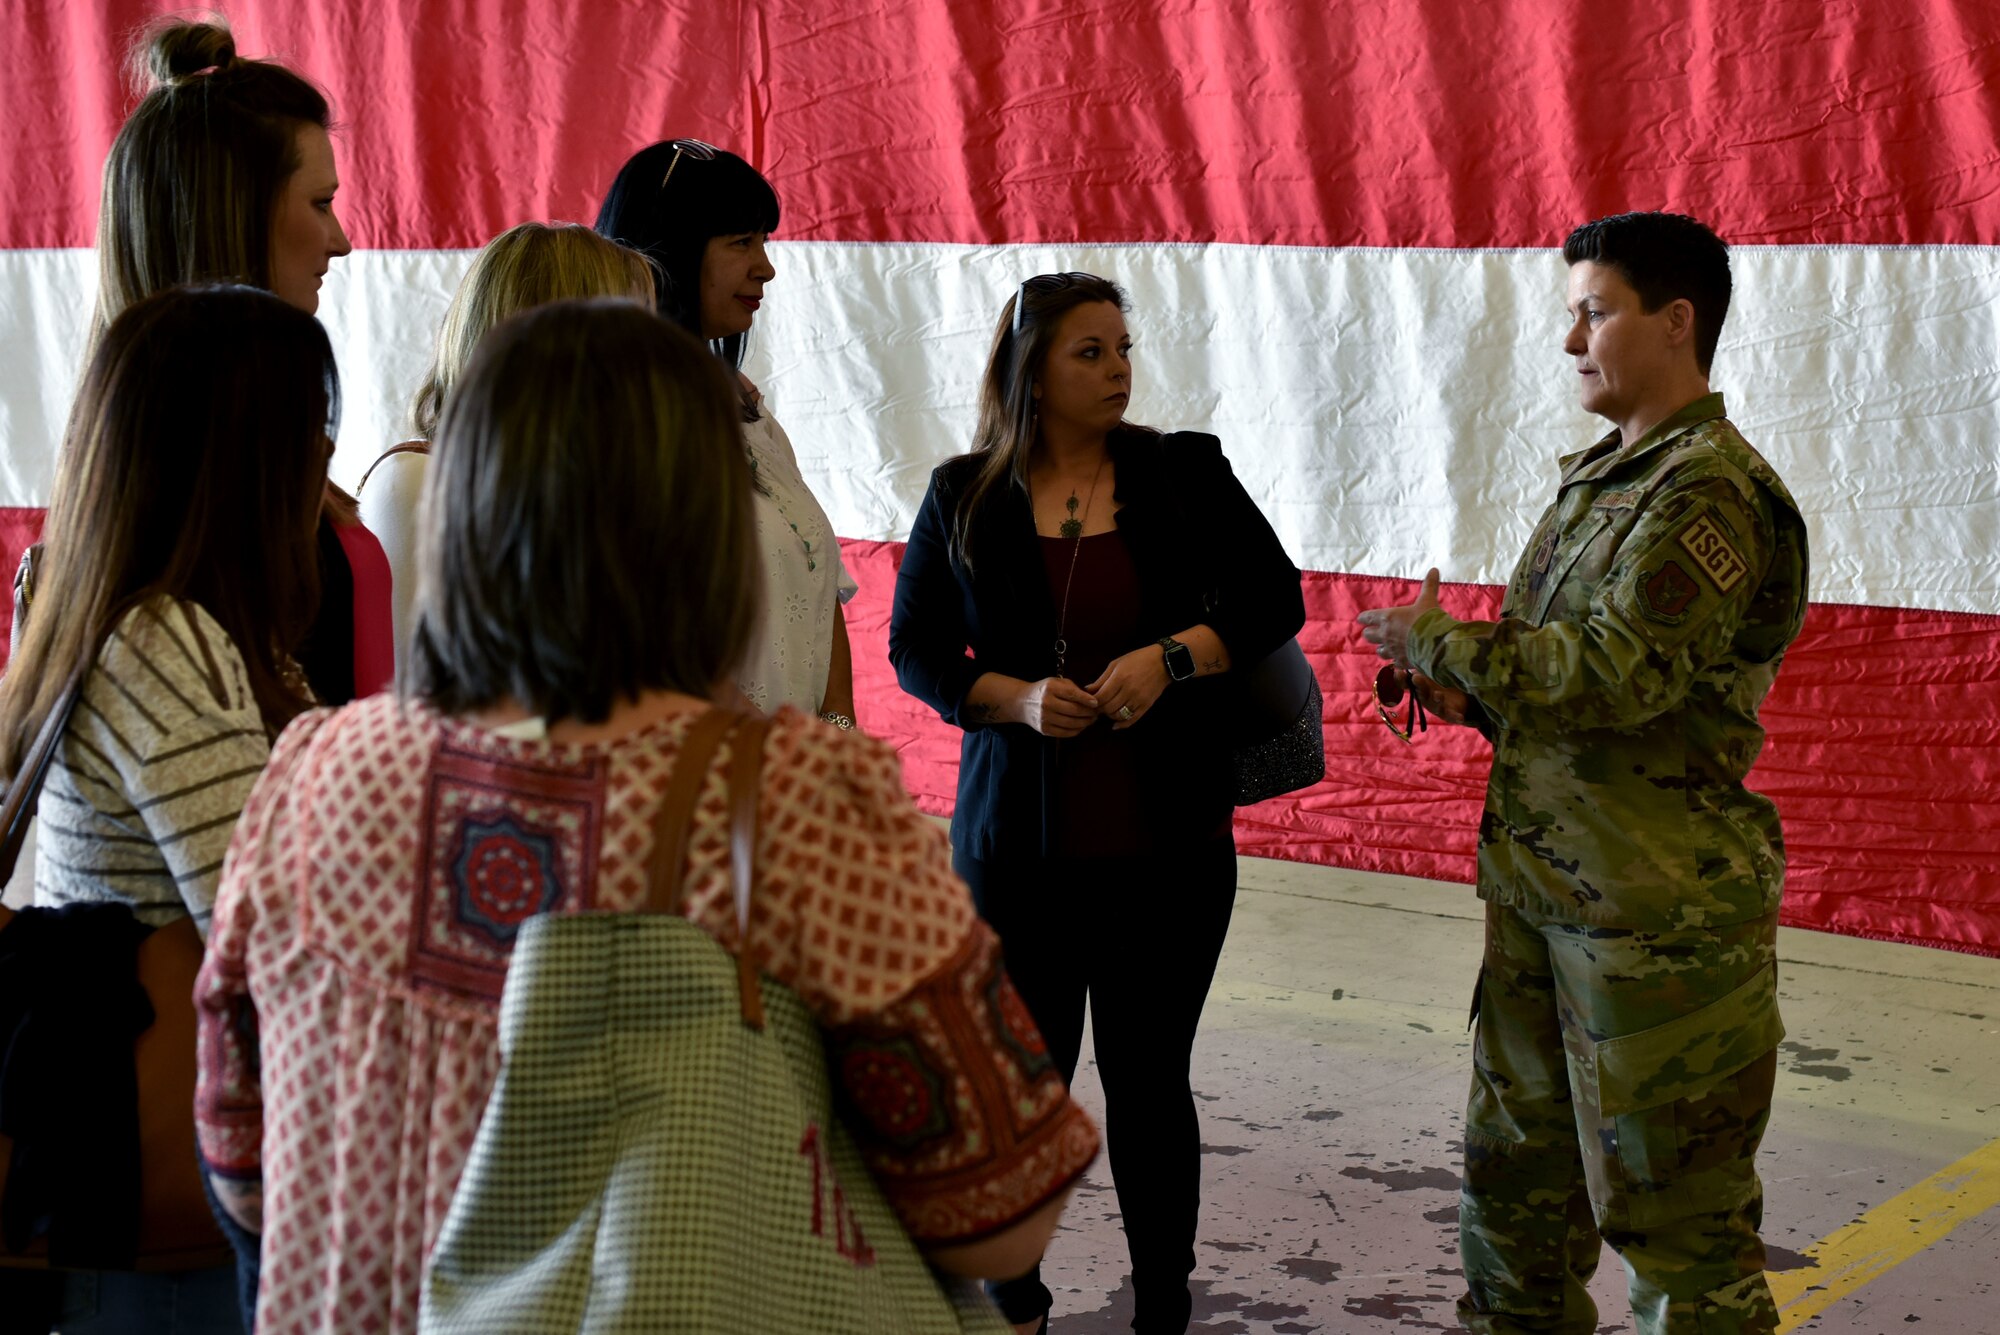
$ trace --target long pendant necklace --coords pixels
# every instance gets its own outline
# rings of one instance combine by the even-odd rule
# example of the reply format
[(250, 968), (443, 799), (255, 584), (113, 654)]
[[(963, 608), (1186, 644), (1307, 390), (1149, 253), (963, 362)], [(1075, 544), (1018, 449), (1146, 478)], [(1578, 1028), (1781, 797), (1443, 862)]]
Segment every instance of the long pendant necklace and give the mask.
[(1101, 457), (1084, 503), (1082, 518), (1077, 517), (1078, 499), (1074, 489), (1066, 502), (1067, 517), (1059, 524), (1059, 536), (1073, 540), (1072, 557), (1065, 582), (1056, 637), (1053, 644), (1054, 660), (1054, 675), (1062, 678), (1065, 674), (1067, 647), (1065, 638), (1067, 609), (1082, 538), (1104, 463)]

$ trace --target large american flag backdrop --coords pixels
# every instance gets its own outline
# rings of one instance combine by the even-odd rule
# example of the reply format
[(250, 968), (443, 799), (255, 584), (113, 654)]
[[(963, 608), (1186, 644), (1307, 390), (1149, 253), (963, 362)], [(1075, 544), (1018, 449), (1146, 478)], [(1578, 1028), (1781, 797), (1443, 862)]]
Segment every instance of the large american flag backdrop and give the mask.
[[(950, 809), (957, 736), (897, 691), (884, 652), (898, 550), (932, 466), (967, 443), (990, 328), (1015, 282), (1039, 270), (1092, 269), (1129, 286), (1138, 348), (1134, 420), (1215, 431), (1308, 579), (1305, 642), (1326, 691), (1327, 781), (1239, 815), (1246, 853), (1468, 881), (1487, 749), (1471, 732), (1435, 732), (1406, 748), (1375, 720), (1353, 611), (1414, 592), (1407, 578), (1436, 563), (1460, 615), (1485, 615), (1556, 478), (1554, 461), (1602, 429), (1576, 407), (1562, 339), (1560, 239), (1576, 221), (1627, 208), (1669, 207), (1705, 218), (1735, 244), (1737, 296), (1715, 369), (1736, 421), (1788, 479), (1812, 526), (1814, 608), (1764, 713), (1772, 738), (1752, 781), (1781, 802), (1791, 857), (1785, 920), (1800, 925), (2000, 954), (2000, 32), (1990, 0), (1725, 0), (1694, 6), (1567, 0), (1389, 0), (1354, 6), (1287, 0), (976, 4), (928, 0), (599, 0), (568, 6), (541, 0), (240, 0), (226, 9), (245, 54), (283, 57), (327, 89), (339, 117), (340, 209), (358, 250), (331, 271), (321, 312), (340, 354), (347, 402), (334, 473), (350, 483), (401, 427), (439, 316), (474, 247), (522, 219), (587, 220), (624, 156), (654, 139), (690, 134), (739, 150), (774, 181), (786, 211), (751, 361), (840, 533), (863, 591), (851, 608), (863, 724), (902, 749), (909, 785), (930, 811)], [(130, 34), (160, 6), (119, 0), (0, 0), (8, 72), (0, 98), (0, 561), (38, 533), (90, 308), (100, 165), (132, 97), (120, 69)]]

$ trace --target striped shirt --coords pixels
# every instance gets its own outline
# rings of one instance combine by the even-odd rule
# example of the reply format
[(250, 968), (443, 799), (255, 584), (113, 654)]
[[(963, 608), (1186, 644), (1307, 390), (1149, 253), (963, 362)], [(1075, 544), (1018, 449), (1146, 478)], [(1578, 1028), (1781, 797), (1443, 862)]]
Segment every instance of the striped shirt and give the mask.
[(269, 741), (237, 648), (215, 620), (197, 604), (156, 597), (125, 616), (105, 643), (50, 767), (39, 807), (34, 901), (41, 906), (112, 900), (130, 903), (141, 920), (158, 927), (187, 912), (205, 938), (224, 856), (243, 805), (269, 757)]

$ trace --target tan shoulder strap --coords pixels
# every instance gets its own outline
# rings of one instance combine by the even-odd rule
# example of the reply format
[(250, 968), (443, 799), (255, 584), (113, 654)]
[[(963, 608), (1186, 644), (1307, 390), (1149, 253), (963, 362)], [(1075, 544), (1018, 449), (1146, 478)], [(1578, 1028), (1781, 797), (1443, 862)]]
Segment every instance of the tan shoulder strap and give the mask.
[(648, 871), (648, 893), (640, 912), (679, 915), (681, 908), (690, 825), (706, 774), (724, 737), (741, 722), (741, 716), (714, 706), (701, 715), (690, 728), (678, 754), (656, 817), (654, 850)]
[(757, 967), (747, 944), (754, 891), (757, 809), (761, 793), (761, 764), (769, 720), (759, 715), (744, 715), (712, 707), (693, 724), (677, 758), (656, 819), (655, 845), (648, 876), (648, 894), (642, 913), (681, 914), (690, 826), (704, 778), (724, 738), (731, 739), (732, 757), (728, 775), (731, 874), (738, 929), (737, 963), (741, 1012), (745, 1024), (762, 1030), (765, 1018)]
[(385, 460), (395, 455), (404, 454), (428, 454), (430, 447), (429, 441), (407, 441), (392, 446), (386, 449), (370, 464), (355, 488), (357, 496), (365, 487), (367, 482), (377, 467)]
[(765, 1021), (758, 970), (749, 946), (749, 929), (754, 889), (758, 807), (761, 795), (761, 765), (770, 719), (757, 715), (745, 719), (734, 735), (729, 780), (731, 877), (739, 931), (737, 958), (740, 1006), (744, 1023), (761, 1031)]

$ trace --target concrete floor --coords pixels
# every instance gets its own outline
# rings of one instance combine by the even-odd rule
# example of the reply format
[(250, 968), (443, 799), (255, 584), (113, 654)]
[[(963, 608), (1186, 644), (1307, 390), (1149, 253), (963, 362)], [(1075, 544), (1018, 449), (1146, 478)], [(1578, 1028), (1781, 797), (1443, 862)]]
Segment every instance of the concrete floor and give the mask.
[[(1458, 1329), (1453, 1306), (1461, 1287), (1455, 1240), (1459, 1139), (1471, 1054), (1465, 1020), (1481, 942), (1480, 905), (1468, 887), (1244, 859), (1235, 917), (1194, 1055), (1206, 1153), (1194, 1331), (1212, 1335)], [(1785, 1040), (1773, 1120), (1760, 1157), (1767, 1197), (1765, 1234), (1774, 1272), (1814, 1265), (1802, 1254), (1835, 1230), (2000, 1136), (2000, 960), (1786, 929), (1779, 936)], [(1999, 1333), (2000, 1209), (1985, 1209), (1927, 1248), (1804, 1320), (1794, 1312), (1785, 1328), (1840, 1335)], [(1043, 1272), (1057, 1295), (1054, 1335), (1126, 1331), (1131, 1312), (1124, 1244), (1107, 1167), (1101, 1157), (1072, 1203)], [(1608, 1251), (1594, 1286), (1603, 1335), (1631, 1330), (1622, 1268)], [(1102, 1094), (1086, 1051), (1078, 1097), (1101, 1114)]]

